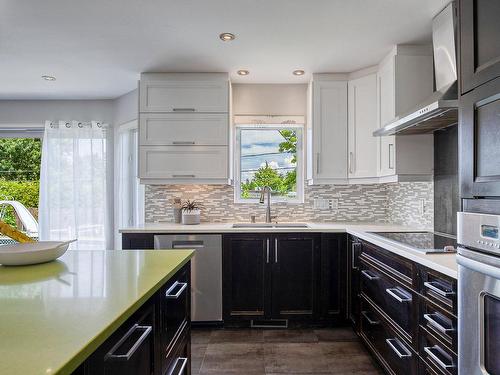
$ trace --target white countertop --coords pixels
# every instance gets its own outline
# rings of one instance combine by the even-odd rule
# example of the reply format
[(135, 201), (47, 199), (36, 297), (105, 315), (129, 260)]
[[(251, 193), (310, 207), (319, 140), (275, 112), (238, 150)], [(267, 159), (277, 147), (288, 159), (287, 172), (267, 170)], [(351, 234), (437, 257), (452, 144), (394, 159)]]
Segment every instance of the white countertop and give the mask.
[(202, 223), (198, 225), (185, 225), (166, 222), (164, 223), (147, 223), (132, 227), (119, 229), (119, 233), (163, 233), (167, 234), (184, 233), (267, 233), (271, 232), (278, 233), (314, 232), (327, 233), (348, 233), (388, 250), (392, 252), (456, 279), (458, 272), (455, 254), (426, 254), (415, 251), (406, 246), (388, 241), (381, 237), (375, 235), (370, 232), (387, 232), (432, 231), (432, 229), (419, 227), (406, 226), (390, 224), (356, 222), (358, 223), (340, 222), (327, 223), (307, 222), (308, 228), (232, 228), (233, 223)]
[(428, 228), (416, 227), (411, 227), (399, 225), (378, 223), (362, 223), (336, 222), (330, 223), (320, 222), (307, 222), (308, 228), (289, 227), (285, 228), (262, 227), (240, 228), (233, 228), (233, 223), (203, 223), (196, 225), (185, 225), (168, 222), (160, 223), (147, 223), (138, 225), (133, 227), (121, 228), (119, 233), (242, 233), (259, 233), (280, 232), (284, 233), (291, 232), (330, 232), (345, 233), (348, 229), (364, 231), (378, 231), (382, 232), (403, 231), (410, 231), (429, 230)]

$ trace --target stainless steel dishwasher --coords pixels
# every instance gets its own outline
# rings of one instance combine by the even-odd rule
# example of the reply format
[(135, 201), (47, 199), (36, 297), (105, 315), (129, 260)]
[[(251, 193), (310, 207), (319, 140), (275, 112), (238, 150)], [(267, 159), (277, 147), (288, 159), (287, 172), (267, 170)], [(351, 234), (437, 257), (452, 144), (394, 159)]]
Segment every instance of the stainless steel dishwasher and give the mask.
[(154, 235), (154, 248), (160, 250), (183, 249), (195, 249), (195, 255), (192, 259), (191, 264), (191, 320), (194, 322), (222, 322), (222, 235)]

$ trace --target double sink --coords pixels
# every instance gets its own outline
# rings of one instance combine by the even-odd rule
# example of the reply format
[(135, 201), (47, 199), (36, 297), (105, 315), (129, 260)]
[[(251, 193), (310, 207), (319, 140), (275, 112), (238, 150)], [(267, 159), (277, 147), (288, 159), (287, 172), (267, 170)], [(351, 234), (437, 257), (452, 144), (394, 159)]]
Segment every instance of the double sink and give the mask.
[(309, 228), (308, 224), (304, 223), (238, 223), (232, 225), (232, 228), (293, 228)]

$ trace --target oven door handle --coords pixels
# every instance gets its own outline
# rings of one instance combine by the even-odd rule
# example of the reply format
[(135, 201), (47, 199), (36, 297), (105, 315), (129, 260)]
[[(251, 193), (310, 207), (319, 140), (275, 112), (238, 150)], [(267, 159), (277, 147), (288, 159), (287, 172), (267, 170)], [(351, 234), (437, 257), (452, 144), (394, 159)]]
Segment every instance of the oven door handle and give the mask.
[(500, 268), (496, 267), (471, 259), (460, 254), (457, 254), (457, 263), (462, 266), (470, 269), (479, 273), (485, 274), (493, 278), (500, 280)]

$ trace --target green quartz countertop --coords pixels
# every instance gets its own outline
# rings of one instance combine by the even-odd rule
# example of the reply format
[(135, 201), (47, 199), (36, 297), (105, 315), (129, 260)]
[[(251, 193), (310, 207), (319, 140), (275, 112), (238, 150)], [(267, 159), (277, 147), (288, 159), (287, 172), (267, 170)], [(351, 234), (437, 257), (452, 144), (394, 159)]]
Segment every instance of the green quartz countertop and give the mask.
[(186, 250), (154, 251), (150, 250), (70, 251), (56, 261), (38, 265), (15, 267), (0, 266), (0, 375), (70, 374), (129, 317), (194, 255), (194, 251)]

